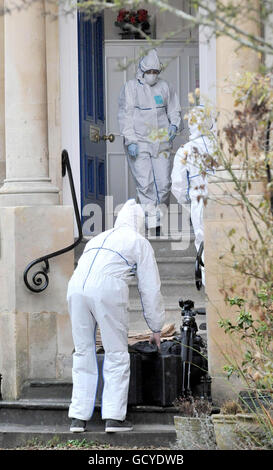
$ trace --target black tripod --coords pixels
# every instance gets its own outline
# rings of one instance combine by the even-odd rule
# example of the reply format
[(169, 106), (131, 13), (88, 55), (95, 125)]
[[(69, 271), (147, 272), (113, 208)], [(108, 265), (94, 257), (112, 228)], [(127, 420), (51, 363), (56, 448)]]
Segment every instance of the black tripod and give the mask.
[(195, 278), (196, 286), (197, 290), (201, 290), (202, 286), (202, 272), (201, 267), (204, 267), (204, 264), (202, 260), (202, 256), (204, 249), (204, 242), (202, 241), (199, 248), (196, 258), (195, 265)]
[(181, 308), (181, 315), (183, 318), (181, 329), (181, 348), (182, 370), (182, 397), (187, 397), (192, 395), (191, 387), (190, 382), (191, 370), (191, 366), (193, 358), (193, 351), (194, 339), (198, 330), (198, 328), (195, 319), (196, 314), (205, 315), (206, 313), (204, 309), (193, 310), (194, 306), (194, 302), (190, 300), (182, 301), (184, 300), (180, 299), (179, 304)]

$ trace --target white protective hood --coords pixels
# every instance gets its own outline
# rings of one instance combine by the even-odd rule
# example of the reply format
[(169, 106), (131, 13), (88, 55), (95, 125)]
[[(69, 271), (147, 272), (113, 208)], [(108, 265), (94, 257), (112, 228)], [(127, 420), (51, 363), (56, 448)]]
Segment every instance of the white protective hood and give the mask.
[(162, 67), (162, 65), (160, 62), (156, 49), (151, 49), (146, 56), (142, 57), (142, 58), (139, 63), (138, 69), (136, 74), (136, 78), (141, 81), (143, 80), (143, 73), (149, 70), (157, 70), (161, 71)]
[(212, 118), (207, 112), (204, 106), (196, 106), (189, 111), (188, 116), (188, 125), (190, 133), (190, 140), (193, 140), (201, 136), (206, 136), (209, 131), (212, 130), (213, 124)]
[(119, 212), (114, 226), (117, 228), (123, 226), (128, 226), (134, 230), (142, 235), (146, 234), (145, 233), (145, 215), (141, 205), (136, 203), (135, 199), (129, 199), (123, 206)]
[[(212, 134), (213, 121), (207, 110), (202, 106), (196, 106), (189, 111), (188, 116), (188, 125), (190, 132), (189, 142), (179, 148), (175, 156), (171, 177), (172, 181), (172, 186), (171, 191), (181, 205), (189, 200), (197, 199), (201, 195), (205, 196), (207, 193), (207, 177), (204, 173), (204, 169), (202, 161), (203, 155), (214, 155), (214, 142)], [(206, 170), (206, 173), (213, 173), (214, 169)]]

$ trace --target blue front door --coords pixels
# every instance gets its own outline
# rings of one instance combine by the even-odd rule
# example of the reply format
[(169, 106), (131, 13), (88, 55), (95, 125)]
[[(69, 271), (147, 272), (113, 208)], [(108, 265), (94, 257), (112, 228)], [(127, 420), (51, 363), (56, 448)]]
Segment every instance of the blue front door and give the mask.
[(106, 180), (106, 144), (102, 137), (105, 133), (104, 92), (104, 72), (103, 68), (104, 58), (103, 47), (104, 25), (102, 14), (96, 14), (92, 18), (87, 20), (83, 13), (78, 13), (78, 33), (79, 55), (79, 91), (80, 113), (80, 147), (81, 169), (81, 203), (83, 230), (85, 236), (95, 234), (105, 229), (105, 202)]

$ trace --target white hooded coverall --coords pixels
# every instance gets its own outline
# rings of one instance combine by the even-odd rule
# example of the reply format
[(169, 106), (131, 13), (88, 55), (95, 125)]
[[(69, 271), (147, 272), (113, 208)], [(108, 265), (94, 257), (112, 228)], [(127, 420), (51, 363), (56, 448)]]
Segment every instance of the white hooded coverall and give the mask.
[(144, 214), (140, 205), (129, 199), (124, 205), (118, 215), (114, 228), (101, 233), (88, 242), (69, 283), (67, 295), (72, 327), (72, 332), (75, 349), (73, 356), (73, 367), (72, 371), (73, 383), (72, 401), (69, 410), (69, 417), (87, 421), (91, 418), (95, 404), (98, 378), (98, 372), (96, 356), (96, 327), (99, 326), (105, 354), (103, 368), (104, 386), (102, 400), (102, 419), (124, 420), (126, 416), (130, 369), (130, 359), (128, 351), (128, 313), (127, 309), (129, 293), (128, 282), (132, 275), (137, 274), (139, 291), (141, 296), (144, 316), (149, 327), (154, 332), (160, 332), (164, 323), (165, 313), (160, 290), (160, 280), (153, 250), (149, 242), (140, 233), (144, 226)]
[[(171, 167), (170, 150), (173, 144), (169, 141), (168, 130), (171, 123), (179, 129), (181, 121), (181, 109), (177, 95), (172, 87), (165, 80), (159, 79), (152, 86), (146, 83), (143, 77), (145, 72), (149, 70), (161, 70), (161, 65), (156, 50), (153, 49), (140, 61), (135, 79), (130, 80), (122, 87), (119, 99), (119, 107), (118, 118), (121, 136), (124, 136), (124, 144), (129, 166), (135, 180), (138, 200), (150, 216), (154, 216), (157, 211), (155, 207), (161, 204), (169, 205), (169, 200), (171, 183), (170, 179)], [(128, 154), (127, 147), (133, 143), (138, 144), (138, 155), (134, 158)], [(159, 226), (157, 218), (157, 223), (149, 226)]]
[[(197, 106), (190, 111), (188, 124), (190, 132), (189, 142), (179, 148), (175, 156), (171, 177), (172, 183), (171, 191), (181, 205), (191, 201), (191, 219), (195, 236), (195, 244), (197, 252), (204, 237), (203, 214), (204, 202), (203, 198), (207, 196), (207, 174), (211, 171), (206, 168), (202, 162), (202, 156), (207, 155), (213, 156), (213, 140), (208, 136), (208, 132), (212, 126), (212, 119), (205, 116), (205, 110), (203, 106)], [(212, 168), (211, 173), (215, 172)]]

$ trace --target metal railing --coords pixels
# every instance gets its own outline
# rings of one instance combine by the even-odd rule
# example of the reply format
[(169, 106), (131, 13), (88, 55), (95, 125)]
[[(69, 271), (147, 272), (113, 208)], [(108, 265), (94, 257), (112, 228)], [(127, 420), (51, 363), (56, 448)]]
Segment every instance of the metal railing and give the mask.
[[(49, 278), (48, 273), (50, 272), (49, 259), (59, 256), (72, 250), (80, 243), (83, 238), (80, 213), (79, 212), (71, 168), (68, 153), (65, 149), (62, 152), (62, 174), (63, 178), (67, 173), (68, 175), (69, 181), (73, 204), (77, 224), (78, 232), (78, 237), (74, 243), (64, 248), (52, 253), (43, 256), (29, 263), (26, 268), (23, 276), (25, 284), (29, 290), (35, 293), (39, 293), (45, 290), (49, 283)], [(30, 270), (36, 265), (40, 264), (45, 263), (42, 267), (32, 275), (31, 285), (27, 277), (30, 275)]]

